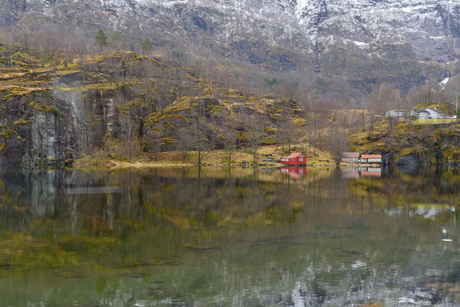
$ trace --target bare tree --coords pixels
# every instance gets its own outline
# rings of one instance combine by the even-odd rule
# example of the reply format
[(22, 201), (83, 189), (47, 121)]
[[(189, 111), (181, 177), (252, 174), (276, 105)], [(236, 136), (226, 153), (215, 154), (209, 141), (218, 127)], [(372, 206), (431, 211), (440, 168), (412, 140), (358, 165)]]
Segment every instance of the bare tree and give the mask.
[(262, 140), (264, 136), (264, 126), (261, 120), (253, 116), (246, 116), (245, 121), (247, 132), (249, 146), (252, 148), (254, 166), (257, 166), (258, 154), (258, 149)]
[(385, 114), (388, 110), (393, 109), (404, 109), (408, 107), (399, 90), (389, 85), (385, 84), (382, 84), (378, 87), (377, 87), (367, 96), (365, 104), (367, 109), (375, 114)]
[(193, 142), (192, 142), (194, 135), (193, 136), (193, 131), (188, 127), (179, 131), (177, 136), (178, 140), (176, 144), (176, 150), (181, 151), (182, 161), (184, 164), (189, 156), (189, 150), (193, 150)]
[(150, 129), (144, 137), (144, 151), (155, 154), (154, 155), (154, 159), (157, 160), (158, 158), (158, 153), (160, 150), (161, 145), (160, 136), (159, 136), (157, 131), (151, 130)]
[(279, 128), (276, 133), (277, 141), (286, 146), (289, 153), (291, 153), (291, 145), (294, 144), (296, 136), (298, 133), (296, 128), (292, 121), (291, 117), (290, 116), (286, 116), (282, 122), (280, 123)]
[(296, 79), (295, 81), (284, 81), (282, 85), (283, 90), (282, 92), (286, 98), (290, 99), (290, 100), (294, 99), (295, 96), (298, 89), (299, 83)]
[(329, 151), (336, 165), (340, 165), (341, 158), (342, 154), (342, 152), (347, 151), (349, 147), (349, 144), (348, 139), (346, 134), (338, 129), (338, 127), (334, 127), (330, 132), (329, 140), (326, 143), (328, 151)]
[(309, 145), (315, 149), (315, 155), (319, 151), (320, 147), (322, 147), (324, 140), (326, 124), (324, 116), (320, 113), (313, 112), (309, 112), (307, 116), (307, 123), (304, 127), (304, 134), (308, 137)]
[(188, 129), (184, 130), (182, 135), (182, 139), (185, 143), (184, 147), (185, 146), (197, 152), (197, 163), (200, 167), (202, 164), (203, 158), (207, 156), (211, 149), (211, 143), (209, 139), (208, 130), (205, 123), (203, 119), (203, 107), (200, 102), (193, 110), (191, 116), (191, 122)]
[(411, 101), (413, 105), (416, 105), (424, 103), (426, 104), (430, 104), (434, 102), (444, 102), (450, 100), (445, 90), (441, 88), (441, 86), (437, 83), (431, 82), (429, 81), (424, 84), (414, 89), (409, 95)]
[(0, 41), (7, 43), (8, 52), (7, 53), (8, 55), (7, 66), (12, 67), (13, 67), (14, 42), (15, 42), (14, 32), (10, 29), (8, 28), (4, 28), (6, 29), (0, 29)]
[(233, 128), (234, 127), (229, 127), (229, 129), (225, 129), (222, 135), (223, 135), (223, 139), (222, 139), (227, 157), (228, 161), (228, 166), (230, 166), (233, 152), (236, 150), (237, 146), (237, 136)]

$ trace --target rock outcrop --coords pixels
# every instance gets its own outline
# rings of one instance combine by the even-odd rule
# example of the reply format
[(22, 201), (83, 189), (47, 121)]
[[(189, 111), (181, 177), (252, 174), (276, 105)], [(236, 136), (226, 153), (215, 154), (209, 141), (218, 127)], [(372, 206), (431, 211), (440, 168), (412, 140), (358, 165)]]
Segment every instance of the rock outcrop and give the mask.
[(101, 143), (110, 129), (115, 136), (124, 135), (126, 128), (116, 106), (116, 96), (111, 92), (93, 92), (85, 97), (76, 91), (68, 92), (56, 90), (36, 91), (27, 96), (14, 96), (6, 99), (0, 106), (0, 120), (3, 131), (3, 141), (0, 153), (0, 164), (10, 164), (71, 163), (74, 157), (79, 158), (85, 153), (92, 153)]

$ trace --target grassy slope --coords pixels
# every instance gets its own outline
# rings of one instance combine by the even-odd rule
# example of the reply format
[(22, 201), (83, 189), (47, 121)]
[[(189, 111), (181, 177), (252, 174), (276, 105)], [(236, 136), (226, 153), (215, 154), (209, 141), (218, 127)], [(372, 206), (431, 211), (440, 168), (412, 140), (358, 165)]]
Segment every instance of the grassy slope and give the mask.
[[(14, 67), (0, 67), (0, 97), (3, 102), (12, 97), (31, 96), (38, 92), (58, 91), (78, 91), (84, 94), (96, 91), (119, 91), (122, 85), (135, 94), (135, 98), (120, 106), (121, 111), (127, 113), (136, 108), (144, 108), (154, 102), (145, 98), (148, 82), (134, 78), (128, 83), (110, 78), (111, 71), (104, 68), (112, 61), (122, 62), (124, 67), (135, 67), (139, 62), (146, 61), (161, 71), (167, 70), (185, 72), (177, 64), (162, 56), (140, 56), (130, 52), (118, 52), (108, 51), (87, 57), (81, 66), (76, 58), (73, 63), (64, 64), (60, 59), (46, 60), (43, 66), (32, 51), (17, 45), (13, 58)], [(211, 116), (219, 119), (214, 122), (206, 122), (210, 130), (222, 131), (226, 126), (216, 126), (216, 122), (232, 121), (237, 122), (240, 115), (236, 110), (243, 108), (252, 113), (251, 118), (262, 117), (274, 123), (283, 121), (282, 113), (290, 113), (295, 128), (306, 124), (305, 113), (297, 105), (285, 99), (271, 96), (258, 96), (232, 89), (223, 89), (215, 83), (187, 73), (182, 77), (189, 91), (162, 109), (145, 114), (144, 123), (157, 133), (160, 140), (172, 142), (177, 142), (176, 138), (165, 135), (162, 130), (165, 125), (175, 124), (176, 130), (191, 123), (191, 118), (187, 114), (199, 103), (199, 99), (208, 97), (217, 98), (219, 105), (209, 107), (207, 111)], [(153, 155), (139, 150), (132, 161), (148, 161), (156, 163), (196, 163), (196, 153), (188, 152), (184, 160), (182, 152), (160, 152)], [(104, 145), (104, 150), (97, 151), (76, 161), (82, 163), (108, 162), (115, 160), (127, 162), (125, 156), (116, 150), (125, 146), (120, 142), (111, 142), (113, 148)], [(316, 156), (304, 143), (293, 147), (291, 151), (303, 151), (309, 158), (310, 165), (332, 164), (332, 159), (328, 154), (320, 151)], [(215, 150), (206, 155), (203, 162), (207, 164), (224, 164), (228, 162), (227, 154), (222, 150)], [(259, 149), (259, 160), (269, 156), (278, 159), (285, 152), (278, 146), (264, 146)], [(253, 161), (252, 152), (239, 150), (232, 155), (232, 162)], [(279, 142), (275, 136), (277, 129), (276, 125), (274, 129), (266, 129), (263, 143), (271, 144)], [(53, 111), (53, 105), (30, 103), (29, 107), (45, 112)], [(0, 63), (6, 64), (9, 57), (0, 48)], [(243, 140), (247, 137), (243, 131), (238, 137)], [(158, 87), (149, 89), (154, 96)], [(193, 93), (199, 96), (187, 96), (188, 92)], [(228, 114), (225, 119), (221, 117), (221, 113)], [(172, 86), (170, 90), (178, 90)], [(109, 157), (111, 150), (114, 154)]]

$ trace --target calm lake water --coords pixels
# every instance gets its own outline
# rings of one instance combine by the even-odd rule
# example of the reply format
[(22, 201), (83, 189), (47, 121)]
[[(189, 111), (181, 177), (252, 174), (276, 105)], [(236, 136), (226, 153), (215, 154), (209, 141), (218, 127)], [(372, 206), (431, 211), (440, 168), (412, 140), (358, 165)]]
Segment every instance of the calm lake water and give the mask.
[(207, 167), (198, 172), (197, 168), (126, 170), (13, 170), (0, 172), (0, 306), (367, 306), (460, 306), (460, 174), (459, 169), (387, 169), (369, 168), (342, 170), (311, 168), (253, 169), (229, 169)]

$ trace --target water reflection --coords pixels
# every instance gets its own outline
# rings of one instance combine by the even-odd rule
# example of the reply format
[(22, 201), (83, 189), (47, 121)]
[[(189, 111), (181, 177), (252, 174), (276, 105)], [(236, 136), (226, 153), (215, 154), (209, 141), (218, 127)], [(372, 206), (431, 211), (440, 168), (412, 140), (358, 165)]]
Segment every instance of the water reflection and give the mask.
[(349, 168), (343, 169), (341, 170), (342, 178), (347, 179), (354, 179), (364, 177), (375, 177), (377, 178), (382, 176), (382, 169), (379, 167), (356, 167), (354, 168)]
[(119, 193), (123, 192), (121, 187), (75, 187), (73, 188), (65, 188), (65, 194), (71, 194), (69, 195), (76, 194), (106, 194)]
[(306, 174), (307, 170), (307, 168), (306, 167), (288, 166), (290, 167), (281, 167), (280, 169), (280, 173), (289, 175), (291, 178), (296, 179), (300, 179)]
[[(285, 167), (286, 170), (222, 169), (172, 169), (101, 171), (78, 171), (22, 170), (0, 173), (0, 306), (302, 306), (357, 306), (371, 304), (375, 306), (436, 305), (454, 306), (460, 303), (459, 209), (460, 178), (458, 170), (429, 170), (413, 175), (394, 170), (360, 169), (356, 172), (331, 169)], [(359, 175), (347, 181), (349, 173)]]

